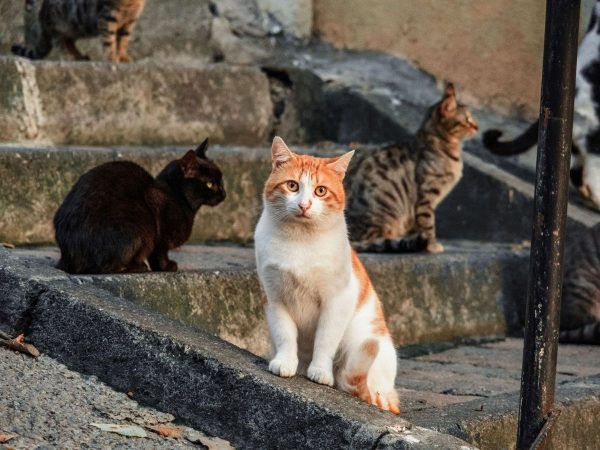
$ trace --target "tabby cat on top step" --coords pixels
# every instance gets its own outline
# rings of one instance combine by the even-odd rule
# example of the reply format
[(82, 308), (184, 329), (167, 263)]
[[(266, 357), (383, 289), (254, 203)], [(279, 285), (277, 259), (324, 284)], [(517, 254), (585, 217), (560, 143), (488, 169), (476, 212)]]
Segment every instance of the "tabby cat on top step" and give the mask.
[(185, 243), (191, 234), (195, 214), (202, 205), (215, 206), (226, 198), (220, 169), (205, 155), (208, 139), (195, 150), (190, 150), (180, 159), (171, 161), (155, 179), (145, 170), (134, 162), (120, 161), (105, 163), (83, 174), (68, 194), (56, 214), (54, 220), (56, 239), (61, 251), (61, 257), (57, 267), (67, 272), (80, 274), (103, 273), (148, 272), (147, 260), (152, 271), (177, 271), (177, 264), (168, 258), (168, 251)]
[(593, 227), (582, 233), (566, 250), (565, 256), (560, 329), (560, 341), (565, 342), (600, 345), (600, 222)]
[[(588, 29), (580, 45), (578, 52), (576, 74), (576, 93), (574, 103), (573, 140), (571, 166), (571, 180), (581, 196), (587, 201), (590, 207), (600, 210), (600, 19), (600, 0), (594, 7)], [(500, 130), (487, 130), (483, 136), (483, 144), (494, 153), (501, 155), (515, 155), (525, 152), (537, 143), (538, 137), (538, 122), (536, 121), (523, 133), (511, 141), (499, 141), (502, 134)]]
[[(76, 60), (84, 60), (89, 58), (77, 49), (75, 41), (82, 38), (101, 36), (103, 40), (104, 54), (107, 60), (117, 62), (129, 62), (128, 47), (130, 36), (135, 24), (143, 9), (145, 0), (25, 0), (25, 7), (25, 46), (15, 45), (11, 49), (15, 55), (28, 57), (32, 59), (44, 59), (51, 50), (55, 41), (69, 54)], [(31, 13), (38, 9), (36, 2), (43, 2), (39, 8), (39, 15)], [(30, 42), (28, 38), (33, 39), (32, 36), (36, 36), (36, 41)], [(40, 28), (35, 34), (31, 30), (36, 28)]]
[(455, 90), (452, 84), (447, 84), (442, 100), (431, 107), (413, 141), (407, 143), (391, 145), (375, 151), (359, 154), (357, 160), (352, 164), (344, 181), (348, 197), (347, 216), (350, 238), (355, 248), (360, 251), (397, 252), (426, 250), (433, 253), (442, 252), (444, 247), (436, 240), (435, 219), (435, 209), (459, 181), (462, 175), (463, 164), (461, 159), (462, 141), (474, 135), (479, 127), (467, 107), (457, 102)]
[(269, 365), (269, 370), (280, 377), (292, 377), (299, 371), (317, 383), (336, 387), (383, 409), (399, 414), (398, 397), (394, 387), (396, 372), (396, 352), (384, 318), (382, 306), (361, 262), (349, 243), (344, 215), (345, 198), (343, 179), (353, 151), (337, 158), (320, 158), (292, 153), (280, 137), (275, 137), (272, 146), (272, 171), (266, 182), (263, 197), (264, 208), (254, 234), (258, 275), (267, 298), (266, 315), (276, 353)]

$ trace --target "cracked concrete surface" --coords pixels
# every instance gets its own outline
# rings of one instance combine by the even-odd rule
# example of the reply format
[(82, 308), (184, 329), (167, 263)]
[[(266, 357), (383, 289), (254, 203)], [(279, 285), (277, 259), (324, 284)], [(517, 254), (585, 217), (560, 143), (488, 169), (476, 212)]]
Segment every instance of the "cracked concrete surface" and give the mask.
[[(177, 424), (173, 415), (140, 405), (135, 400), (135, 392), (131, 392), (132, 400), (125, 393), (117, 392), (94, 377), (74, 372), (46, 355), (34, 358), (0, 347), (0, 434), (15, 436), (0, 448), (28, 449), (75, 448), (180, 449), (187, 448), (225, 450), (233, 448), (226, 441), (205, 435), (197, 430)], [(128, 437), (98, 429), (91, 423), (105, 423), (126, 425), (179, 427), (182, 431), (182, 438), (165, 437), (146, 429), (146, 437)]]

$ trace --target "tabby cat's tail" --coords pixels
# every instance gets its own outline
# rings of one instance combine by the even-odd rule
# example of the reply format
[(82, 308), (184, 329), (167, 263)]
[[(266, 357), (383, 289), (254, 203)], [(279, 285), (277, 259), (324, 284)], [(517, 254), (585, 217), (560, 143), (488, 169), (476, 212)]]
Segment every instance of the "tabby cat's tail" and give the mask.
[(34, 60), (44, 59), (50, 53), (52, 46), (50, 43), (41, 45), (34, 49), (29, 48), (19, 45), (14, 45), (11, 47), (11, 51), (14, 55), (27, 58)]
[(595, 322), (589, 323), (578, 328), (560, 331), (559, 340), (562, 343), (567, 343), (590, 344), (600, 345), (600, 320)]
[(499, 140), (502, 135), (502, 131), (496, 129), (488, 130), (483, 134), (483, 143), (485, 147), (495, 154), (506, 156), (514, 155), (523, 153), (536, 144), (538, 137), (538, 129), (539, 121), (536, 121), (528, 127), (526, 131), (511, 141), (506, 141), (502, 142)]
[(375, 241), (369, 241), (353, 242), (352, 245), (357, 252), (392, 253), (413, 253), (423, 251), (427, 248), (427, 241), (420, 236), (416, 236), (411, 238), (395, 239), (383, 239)]

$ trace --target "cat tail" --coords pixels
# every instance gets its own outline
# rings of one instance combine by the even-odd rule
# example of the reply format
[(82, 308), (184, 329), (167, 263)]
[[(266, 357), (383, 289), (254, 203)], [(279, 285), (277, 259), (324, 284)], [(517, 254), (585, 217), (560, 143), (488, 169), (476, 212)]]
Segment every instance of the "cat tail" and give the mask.
[(427, 241), (420, 236), (414, 236), (416, 237), (397, 239), (383, 239), (375, 241), (369, 241), (353, 242), (352, 245), (357, 252), (392, 253), (413, 253), (423, 251), (427, 248)]
[(47, 56), (51, 49), (52, 48), (48, 48), (47, 51), (40, 51), (37, 49), (29, 49), (23, 46), (19, 45), (14, 45), (11, 47), (11, 51), (14, 55), (27, 58), (29, 59), (36, 60), (42, 59)]
[(34, 48), (30, 48), (27, 46), (18, 45), (14, 45), (11, 47), (11, 51), (14, 55), (27, 58), (34, 60), (44, 59), (50, 52), (52, 49), (52, 37), (45, 34), (42, 34), (37, 44)]
[(483, 134), (483, 143), (485, 147), (493, 153), (504, 156), (514, 155), (523, 153), (536, 144), (538, 137), (538, 130), (539, 120), (529, 126), (522, 134), (511, 141), (501, 141), (499, 140), (502, 135), (502, 131), (496, 129), (488, 130)]
[(595, 345), (600, 344), (600, 321), (589, 323), (578, 328), (560, 331), (559, 340), (562, 343), (569, 343), (590, 344)]
[(394, 388), (388, 392), (374, 392), (370, 390), (367, 382), (370, 369), (379, 353), (379, 341), (374, 338), (369, 338), (364, 341), (360, 347), (359, 354), (354, 357), (345, 371), (345, 375), (340, 384), (340, 388), (348, 393), (380, 408), (396, 414), (400, 414), (398, 394)]

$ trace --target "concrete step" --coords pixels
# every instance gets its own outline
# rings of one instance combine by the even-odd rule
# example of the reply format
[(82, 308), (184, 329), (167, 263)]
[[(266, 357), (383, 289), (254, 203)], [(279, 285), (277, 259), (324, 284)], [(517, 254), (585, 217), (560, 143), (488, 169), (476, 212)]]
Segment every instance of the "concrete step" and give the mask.
[[(0, 178), (3, 187), (0, 191), (0, 242), (17, 243), (51, 243), (54, 239), (52, 219), (56, 210), (78, 177), (93, 167), (108, 161), (124, 159), (135, 161), (154, 174), (158, 173), (170, 159), (181, 157), (186, 147), (119, 147), (37, 146), (18, 144), (0, 144)], [(436, 219), (439, 237), (448, 239), (517, 242), (530, 239), (533, 186), (476, 156), (464, 153), (465, 170), (462, 180), (439, 208)], [(215, 146), (209, 150), (209, 154), (223, 170), (227, 200), (215, 208), (202, 208), (197, 217), (190, 242), (217, 241), (250, 242), (260, 209), (263, 185), (270, 169), (270, 152), (268, 148), (226, 147)], [(568, 225), (573, 232), (600, 221), (600, 214), (570, 204)], [(298, 151), (328, 155), (337, 153), (331, 150), (300, 147)]]
[(0, 72), (2, 76), (2, 97), (0, 101), (0, 141), (11, 142), (31, 141), (87, 145), (166, 144), (188, 144), (198, 142), (208, 136), (215, 142), (225, 142), (233, 144), (254, 144), (266, 142), (270, 132), (273, 107), (270, 96), (268, 78), (260, 69), (251, 67), (234, 67), (221, 64), (211, 65), (161, 65), (155, 62), (127, 64), (114, 64), (103, 62), (80, 62), (32, 61), (22, 58), (0, 56)]
[[(470, 336), (497, 337), (520, 329), (519, 305), (523, 304), (529, 251), (518, 246), (450, 241), (444, 243), (447, 252), (437, 255), (420, 254), (412, 255), (362, 255), (375, 287), (383, 302), (392, 334), (397, 345), (450, 340)], [(264, 315), (260, 289), (255, 270), (253, 248), (187, 245), (170, 254), (178, 263), (180, 271), (175, 273), (75, 276), (71, 278), (82, 284), (91, 284), (198, 329), (214, 334), (260, 356), (269, 355), (270, 341)], [(60, 253), (54, 247), (27, 249), (17, 248), (11, 252), (53, 267)]]
[(38, 349), (74, 370), (93, 375), (120, 391), (131, 392), (135, 400), (176, 416), (184, 423), (212, 436), (219, 436), (230, 441), (235, 448), (322, 449), (326, 448), (423, 450), (433, 448), (464, 450), (470, 448), (467, 443), (452, 436), (414, 425), (400, 417), (389, 414), (338, 391), (315, 384), (302, 377), (283, 379), (269, 373), (265, 361), (220, 339), (114, 296), (108, 291), (89, 285), (82, 285), (59, 271), (30, 258), (16, 257), (0, 247), (0, 329), (8, 333), (23, 332)]
[[(397, 388), (401, 397), (402, 417), (391, 416), (335, 390), (311, 383), (302, 377), (283, 379), (267, 373), (265, 361), (211, 336), (112, 295), (104, 285), (93, 285), (95, 277), (88, 280), (69, 276), (48, 266), (53, 250), (9, 252), (0, 248), (0, 328), (6, 331), (22, 330), (41, 351), (76, 370), (95, 375), (118, 390), (133, 392), (134, 399), (175, 415), (184, 422), (208, 434), (222, 436), (239, 448), (293, 448), (462, 449), (476, 447), (484, 449), (513, 448), (515, 443), (522, 341), (518, 339), (498, 340), (488, 339), (403, 347), (399, 349)], [(600, 424), (600, 347), (562, 345), (558, 354), (557, 406), (562, 412), (550, 436), (549, 449), (598, 448)], [(223, 273), (242, 269), (225, 260), (218, 264)], [(189, 265), (188, 259), (180, 257), (182, 264)], [(252, 313), (246, 312), (246, 320), (252, 320)], [(242, 252), (234, 258), (243, 262)], [(198, 275), (204, 273), (197, 264)]]

